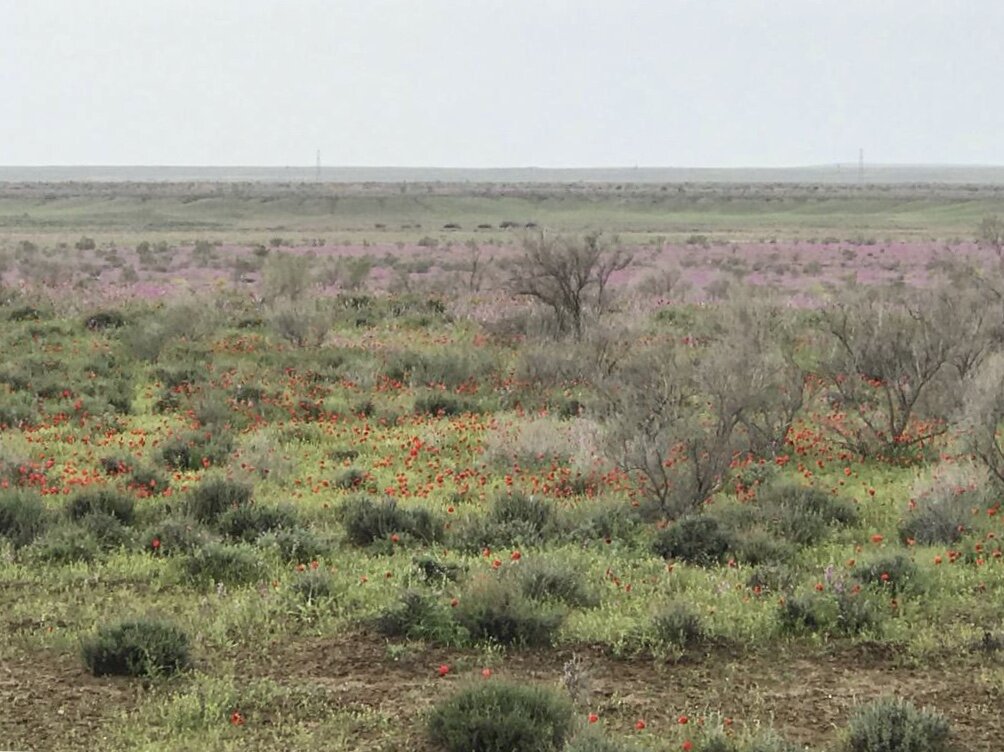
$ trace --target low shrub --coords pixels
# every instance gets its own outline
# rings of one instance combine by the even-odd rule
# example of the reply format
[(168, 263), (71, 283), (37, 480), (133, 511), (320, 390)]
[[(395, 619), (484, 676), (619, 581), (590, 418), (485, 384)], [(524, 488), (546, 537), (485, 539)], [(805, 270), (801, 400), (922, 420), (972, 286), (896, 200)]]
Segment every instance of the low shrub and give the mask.
[(337, 587), (334, 579), (329, 572), (319, 569), (308, 569), (302, 572), (298, 572), (290, 584), (290, 591), (298, 598), (308, 603), (312, 603), (334, 597), (337, 591)]
[(99, 551), (98, 543), (93, 535), (89, 534), (70, 524), (64, 524), (50, 530), (32, 543), (25, 551), (26, 557), (34, 562), (58, 564), (68, 564), (78, 562), (90, 562), (97, 558)]
[(211, 524), (218, 522), (226, 512), (249, 504), (252, 496), (252, 487), (247, 484), (237, 482), (222, 478), (211, 478), (204, 481), (192, 491), (189, 497), (187, 507), (189, 513), (198, 521)]
[(675, 559), (700, 566), (712, 566), (721, 562), (732, 543), (731, 537), (715, 518), (705, 515), (695, 515), (682, 518), (667, 528), (659, 532), (652, 546), (653, 552), (666, 559)]
[(854, 575), (862, 584), (879, 586), (884, 590), (896, 593), (911, 589), (917, 584), (918, 570), (917, 566), (907, 555), (900, 553), (878, 557), (866, 562), (861, 562), (855, 567)]
[(43, 532), (46, 525), (45, 507), (40, 496), (33, 492), (17, 489), (0, 490), (0, 536), (7, 538), (16, 548), (27, 545)]
[(155, 677), (174, 674), (187, 668), (190, 663), (188, 636), (181, 630), (170, 623), (152, 620), (134, 620), (99, 628), (96, 636), (83, 642), (81, 649), (83, 661), (90, 672), (96, 676), (110, 675)]
[(530, 647), (550, 646), (565, 617), (565, 610), (536, 602), (526, 597), (514, 582), (487, 575), (472, 582), (462, 594), (455, 610), (455, 618), (468, 632), (472, 639), (492, 641), (504, 645), (520, 645)]
[(879, 627), (881, 623), (881, 612), (867, 595), (844, 592), (835, 593), (815, 592), (785, 597), (779, 607), (778, 621), (782, 632), (793, 634), (806, 634), (810, 633), (854, 636)]
[(430, 392), (416, 397), (413, 410), (416, 415), (428, 415), (434, 417), (450, 417), (468, 413), (480, 413), (481, 409), (477, 402), (448, 392)]
[(535, 600), (554, 600), (562, 602), (569, 606), (587, 608), (595, 607), (599, 602), (599, 597), (587, 584), (584, 575), (580, 569), (559, 560), (534, 557), (528, 560), (522, 560), (519, 567), (513, 570), (523, 595)]
[(960, 540), (972, 522), (968, 495), (962, 494), (940, 498), (921, 500), (913, 510), (909, 511), (900, 523), (898, 529), (900, 538), (904, 543), (911, 541), (920, 545), (950, 545)]
[(797, 545), (804, 546), (815, 544), (825, 538), (831, 528), (856, 524), (858, 517), (857, 512), (852, 502), (818, 489), (784, 483), (767, 487), (759, 494), (758, 505), (763, 523), (768, 530)]
[(257, 540), (257, 546), (274, 549), (283, 561), (291, 563), (307, 563), (317, 559), (327, 553), (330, 549), (330, 544), (315, 533), (311, 529), (299, 526), (291, 526), (270, 531), (261, 535)]
[(652, 621), (653, 634), (656, 641), (663, 645), (681, 649), (690, 647), (706, 639), (707, 633), (700, 618), (691, 606), (681, 601), (674, 601), (663, 606), (654, 617)]
[(411, 537), (427, 543), (442, 539), (443, 526), (439, 519), (426, 509), (402, 509), (394, 499), (389, 497), (378, 501), (360, 496), (349, 499), (343, 506), (341, 513), (342, 521), (349, 541), (358, 546), (367, 546), (377, 541), (388, 540), (394, 535)]
[(170, 488), (170, 483), (167, 476), (155, 469), (146, 467), (136, 467), (132, 471), (127, 482), (127, 487), (143, 496), (162, 494)]
[(191, 583), (202, 586), (209, 586), (218, 583), (235, 586), (248, 584), (264, 579), (266, 572), (264, 564), (252, 547), (233, 546), (211, 543), (195, 551), (184, 560), (182, 566), (186, 579)]
[(99, 514), (111, 515), (126, 525), (132, 524), (135, 514), (135, 501), (133, 497), (110, 490), (97, 491), (78, 493), (70, 499), (67, 505), (67, 511), (70, 517), (75, 520), (80, 520), (88, 515)]
[(492, 680), (467, 686), (434, 708), (429, 718), (428, 729), (432, 742), (447, 752), (555, 752), (561, 749), (573, 729), (573, 709), (570, 700), (557, 690), (533, 684), (504, 682)]
[(925, 709), (918, 709), (910, 703), (900, 698), (886, 697), (862, 706), (855, 710), (847, 726), (845, 748), (847, 752), (945, 752), (948, 748), (950, 725), (947, 719), (937, 712)]
[(381, 612), (374, 621), (374, 626), (379, 633), (386, 636), (429, 640), (443, 644), (455, 644), (462, 641), (462, 632), (454, 621), (450, 609), (437, 601), (433, 596), (414, 590), (405, 590), (395, 602)]
[(225, 511), (219, 518), (218, 527), (221, 533), (232, 539), (247, 542), (254, 542), (261, 534), (295, 527), (298, 521), (296, 511), (293, 507), (286, 505), (272, 506), (253, 503), (245, 503)]
[(87, 515), (80, 520), (79, 526), (86, 534), (91, 535), (101, 548), (107, 550), (124, 547), (131, 543), (133, 539), (133, 532), (127, 527), (115, 516), (102, 512), (95, 512)]
[(175, 470), (183, 471), (188, 470), (197, 471), (209, 466), (217, 466), (225, 464), (233, 448), (233, 437), (224, 431), (214, 431), (210, 433), (203, 431), (194, 431), (165, 440), (160, 448), (159, 455), (164, 464)]
[(193, 553), (213, 541), (213, 536), (208, 530), (195, 520), (183, 518), (169, 518), (158, 523), (147, 530), (141, 538), (144, 549), (158, 556), (168, 556)]

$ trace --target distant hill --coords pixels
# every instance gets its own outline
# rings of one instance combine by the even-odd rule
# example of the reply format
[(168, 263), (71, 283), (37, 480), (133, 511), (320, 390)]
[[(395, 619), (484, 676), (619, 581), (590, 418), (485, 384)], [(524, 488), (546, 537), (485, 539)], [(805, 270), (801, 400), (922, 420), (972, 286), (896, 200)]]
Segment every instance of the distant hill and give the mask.
[[(322, 167), (321, 182), (344, 183), (435, 183), (734, 183), (857, 184), (859, 180), (857, 164), (831, 165), (776, 168), (666, 168), (658, 167), (616, 168), (429, 168), (390, 167)], [(317, 173), (314, 167), (124, 166), (0, 166), (0, 182), (15, 183), (42, 182), (317, 182)], [(908, 165), (865, 165), (864, 182), (870, 184), (1004, 184), (1004, 166)]]

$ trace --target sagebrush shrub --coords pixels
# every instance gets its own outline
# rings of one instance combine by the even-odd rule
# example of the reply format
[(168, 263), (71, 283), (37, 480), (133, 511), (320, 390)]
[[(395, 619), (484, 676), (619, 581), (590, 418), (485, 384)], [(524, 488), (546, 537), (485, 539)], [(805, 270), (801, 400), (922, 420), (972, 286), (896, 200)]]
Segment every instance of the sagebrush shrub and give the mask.
[(248, 504), (252, 496), (252, 489), (250, 485), (221, 478), (211, 478), (204, 481), (191, 492), (188, 501), (187, 510), (196, 520), (206, 523), (216, 523), (228, 511)]
[(16, 489), (0, 490), (0, 536), (7, 538), (16, 547), (25, 546), (41, 534), (46, 525), (45, 507), (40, 496), (33, 492)]
[(413, 590), (405, 590), (396, 601), (382, 611), (373, 622), (377, 631), (386, 636), (413, 639), (426, 639), (445, 644), (453, 644), (461, 640), (461, 632), (452, 617), (449, 608), (439, 602), (431, 595)]
[(732, 543), (731, 537), (715, 518), (705, 515), (695, 515), (682, 518), (667, 528), (659, 532), (652, 546), (653, 552), (666, 559), (674, 559), (701, 566), (711, 566), (720, 563)]
[(681, 601), (674, 601), (665, 605), (657, 612), (652, 621), (653, 635), (658, 643), (678, 648), (687, 648), (706, 639), (707, 633), (700, 618), (691, 606)]
[[(233, 439), (231, 435), (221, 430), (216, 430), (209, 435), (204, 431), (193, 431), (164, 441), (159, 451), (159, 455), (164, 464), (175, 470), (200, 470), (209, 465), (217, 466), (225, 464), (233, 448)], [(171, 407), (172, 412), (178, 408)]]
[(570, 700), (557, 690), (533, 684), (513, 683), (492, 680), (467, 686), (434, 708), (429, 718), (428, 729), (431, 740), (447, 752), (555, 752), (561, 748), (573, 729), (573, 709)]
[(911, 588), (917, 584), (918, 568), (910, 557), (901, 553), (898, 553), (879, 557), (860, 563), (855, 567), (854, 574), (863, 584), (878, 586), (885, 590), (896, 593), (902, 592)]
[(99, 547), (94, 536), (73, 525), (65, 524), (48, 531), (36, 540), (24, 551), (31, 561), (58, 564), (68, 564), (76, 562), (89, 562), (97, 558)]
[(100, 627), (95, 636), (83, 642), (81, 649), (83, 660), (89, 671), (96, 676), (111, 675), (152, 677), (174, 674), (187, 668), (190, 662), (188, 637), (182, 630), (169, 623), (152, 620), (136, 620)]
[(308, 569), (302, 572), (297, 573), (290, 585), (290, 591), (297, 597), (309, 603), (333, 597), (338, 590), (334, 579), (329, 572), (319, 569)]
[(950, 725), (947, 719), (935, 711), (917, 708), (902, 698), (886, 697), (857, 708), (849, 721), (846, 734), (846, 752), (947, 752), (950, 733)]
[(311, 529), (299, 526), (294, 526), (270, 531), (261, 535), (257, 540), (257, 546), (275, 549), (282, 560), (292, 563), (307, 563), (324, 555), (330, 550), (330, 544), (319, 536)]
[(258, 538), (261, 534), (295, 527), (298, 521), (296, 511), (293, 507), (286, 505), (271, 506), (254, 503), (246, 503), (226, 511), (219, 517), (218, 530), (231, 539), (252, 542)]
[(377, 541), (388, 540), (395, 534), (400, 536), (407, 535), (424, 542), (440, 540), (442, 536), (442, 522), (427, 509), (405, 509), (399, 506), (394, 498), (386, 498), (378, 501), (361, 496), (349, 499), (343, 506), (341, 512), (342, 520), (349, 542), (359, 546), (367, 546)]
[(264, 563), (253, 548), (242, 546), (228, 546), (220, 544), (210, 543), (193, 552), (183, 561), (182, 566), (186, 578), (194, 584), (206, 586), (222, 583), (226, 585), (243, 585), (263, 580), (266, 573)]
[(133, 522), (135, 514), (135, 501), (133, 497), (107, 489), (103, 490), (79, 493), (72, 497), (67, 504), (68, 513), (72, 519), (79, 520), (88, 515), (101, 513), (113, 516), (122, 523), (128, 525)]
[(102, 512), (97, 512), (86, 515), (79, 522), (79, 528), (93, 537), (100, 547), (107, 550), (127, 546), (133, 539), (133, 532), (127, 527), (115, 516)]
[(591, 608), (599, 604), (598, 595), (589, 587), (581, 570), (560, 560), (533, 557), (535, 558), (521, 560), (519, 567), (514, 570), (523, 594), (532, 599), (539, 600), (557, 600), (573, 607)]
[(564, 619), (565, 613), (563, 609), (534, 601), (526, 597), (514, 582), (496, 577), (486, 576), (473, 581), (462, 593), (455, 611), (455, 618), (468, 632), (472, 639), (492, 641), (505, 645), (521, 645), (531, 647), (548, 646), (552, 643)]
[(146, 550), (157, 555), (166, 556), (191, 553), (205, 546), (213, 540), (213, 536), (208, 530), (195, 520), (182, 518), (169, 518), (160, 522), (146, 530), (142, 538), (142, 547)]
[(855, 524), (858, 518), (857, 511), (851, 502), (818, 489), (784, 483), (772, 486), (762, 490), (757, 501), (764, 525), (770, 530), (797, 545), (811, 545), (823, 539), (832, 527), (849, 526)]

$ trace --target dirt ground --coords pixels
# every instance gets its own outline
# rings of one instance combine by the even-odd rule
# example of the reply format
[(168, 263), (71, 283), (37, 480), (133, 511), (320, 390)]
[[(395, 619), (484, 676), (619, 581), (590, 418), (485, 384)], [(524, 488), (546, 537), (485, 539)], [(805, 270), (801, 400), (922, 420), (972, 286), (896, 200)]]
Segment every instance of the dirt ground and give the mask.
[[(676, 724), (679, 714), (719, 713), (742, 724), (767, 723), (792, 740), (818, 748), (832, 743), (854, 704), (886, 694), (897, 694), (923, 706), (933, 706), (951, 718), (959, 752), (988, 752), (1001, 749), (1004, 732), (1001, 691), (979, 677), (986, 670), (1002, 671), (1000, 657), (967, 656), (943, 665), (912, 667), (886, 646), (832, 645), (821, 650), (795, 646), (780, 651), (743, 654), (722, 648), (672, 664), (611, 658), (598, 649), (582, 647), (574, 651), (587, 670), (591, 690), (582, 712), (597, 712), (612, 733), (627, 732), (637, 719), (644, 719), (653, 738)], [(324, 687), (337, 707), (347, 710), (372, 711), (408, 720), (464, 682), (479, 677), (487, 658), (478, 651), (415, 647), (393, 656), (382, 638), (358, 632), (335, 639), (297, 638), (275, 644), (266, 654), (239, 653), (234, 656), (237, 671), (248, 677), (267, 677), (291, 686), (307, 683)], [(107, 723), (139, 703), (142, 693), (140, 681), (89, 676), (76, 656), (39, 653), (0, 661), (0, 748), (24, 750), (100, 749)], [(496, 678), (557, 682), (573, 650), (510, 651), (490, 658)], [(424, 749), (420, 724), (402, 723), (399, 748)], [(445, 678), (437, 675), (440, 664), (451, 666)], [(379, 740), (359, 738), (361, 748)]]

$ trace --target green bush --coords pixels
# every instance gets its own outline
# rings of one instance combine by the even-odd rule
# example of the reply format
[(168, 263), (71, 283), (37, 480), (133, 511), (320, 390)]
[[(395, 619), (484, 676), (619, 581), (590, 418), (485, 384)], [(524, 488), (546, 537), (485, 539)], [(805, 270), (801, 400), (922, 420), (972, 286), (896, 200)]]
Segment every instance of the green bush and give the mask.
[(194, 520), (182, 518), (171, 518), (162, 521), (151, 527), (144, 533), (142, 540), (144, 549), (160, 556), (168, 556), (192, 553), (212, 542), (212, 536), (209, 531)]
[(462, 635), (453, 619), (449, 609), (430, 595), (412, 590), (407, 590), (392, 604), (381, 612), (374, 621), (374, 626), (379, 633), (386, 636), (429, 640), (443, 644), (455, 644), (461, 641)]
[(252, 489), (250, 485), (221, 478), (211, 478), (204, 481), (192, 491), (189, 497), (187, 508), (189, 513), (198, 521), (212, 524), (218, 522), (226, 512), (249, 504), (252, 494)]
[(763, 530), (755, 530), (748, 533), (736, 535), (732, 547), (735, 556), (738, 561), (755, 566), (781, 563), (790, 560), (794, 553), (792, 544), (778, 539)]
[(257, 547), (273, 548), (282, 560), (291, 563), (307, 563), (317, 559), (327, 553), (330, 549), (330, 544), (308, 528), (297, 526), (277, 529), (263, 534), (257, 539)]
[(900, 524), (898, 530), (900, 538), (904, 543), (911, 540), (920, 545), (950, 545), (960, 540), (972, 521), (970, 510), (969, 497), (964, 494), (933, 500), (929, 499), (920, 501), (915, 509), (909, 511)]
[(0, 490), (0, 536), (7, 538), (16, 547), (25, 546), (42, 533), (46, 524), (45, 508), (41, 499), (36, 493), (22, 490)]
[(582, 570), (561, 561), (535, 557), (522, 560), (519, 567), (515, 569), (517, 580), (524, 595), (534, 600), (558, 600), (569, 606), (587, 608), (595, 607), (600, 602), (597, 594), (588, 587)]
[(126, 526), (133, 522), (135, 514), (135, 498), (109, 490), (95, 491), (79, 493), (72, 497), (67, 504), (67, 512), (72, 519), (79, 520), (89, 515), (96, 514), (104, 514), (113, 516)]
[(477, 413), (481, 412), (480, 406), (475, 401), (446, 392), (432, 392), (416, 397), (413, 412), (418, 415), (427, 415), (435, 417), (450, 417), (468, 413)]
[(434, 708), (428, 723), (429, 734), (433, 743), (447, 752), (553, 752), (560, 750), (573, 729), (573, 710), (570, 700), (560, 692), (546, 687), (523, 683), (511, 683), (492, 680), (475, 684), (461, 690)]
[(123, 621), (114, 625), (101, 627), (96, 636), (83, 642), (81, 649), (83, 660), (89, 671), (95, 676), (112, 675), (153, 677), (174, 674), (188, 667), (190, 662), (188, 636), (174, 625), (165, 622), (149, 620)]
[(79, 527), (87, 534), (91, 535), (102, 549), (108, 550), (127, 546), (133, 541), (133, 533), (129, 528), (123, 525), (119, 519), (113, 515), (102, 512), (96, 512), (87, 515), (80, 520)]
[(218, 583), (235, 586), (243, 585), (259, 581), (265, 578), (266, 570), (263, 562), (253, 548), (210, 543), (197, 550), (183, 561), (182, 567), (187, 580), (197, 585), (208, 586)]
[(848, 592), (832, 593), (814, 592), (786, 597), (780, 605), (778, 620), (782, 632), (797, 634), (811, 633), (854, 636), (879, 627), (881, 623), (881, 613), (872, 600), (863, 593), (853, 594)]
[(862, 584), (878, 586), (893, 593), (899, 593), (913, 588), (917, 583), (918, 570), (916, 565), (907, 555), (900, 553), (883, 556), (865, 562), (861, 562), (855, 567), (854, 575)]
[(58, 564), (68, 564), (78, 562), (89, 562), (98, 557), (99, 547), (94, 536), (70, 524), (64, 524), (48, 531), (25, 549), (25, 554), (31, 561)]
[(309, 569), (302, 572), (297, 573), (290, 585), (290, 590), (296, 597), (309, 603), (332, 598), (337, 592), (336, 582), (329, 572), (319, 569)]
[(681, 601), (674, 601), (663, 606), (654, 617), (652, 622), (653, 632), (656, 641), (664, 645), (679, 648), (685, 648), (690, 647), (706, 639), (707, 635), (701, 620), (692, 607)]
[(295, 527), (298, 521), (296, 511), (293, 507), (287, 505), (271, 506), (252, 503), (246, 503), (229, 509), (220, 516), (218, 525), (219, 531), (231, 539), (249, 542), (255, 541), (261, 534)]
[(473, 581), (462, 594), (455, 610), (455, 618), (468, 632), (472, 639), (492, 641), (505, 645), (521, 645), (529, 647), (550, 646), (564, 619), (565, 611), (557, 607), (536, 602), (526, 597), (513, 581), (487, 576)]
[(170, 488), (170, 483), (167, 476), (153, 468), (141, 467), (133, 468), (127, 483), (127, 488), (141, 493), (141, 495), (148, 496), (162, 494)]
[(424, 542), (431, 542), (442, 539), (443, 526), (439, 519), (426, 509), (404, 509), (398, 506), (394, 498), (386, 498), (379, 501), (360, 496), (349, 499), (343, 506), (341, 512), (342, 521), (349, 541), (358, 546), (366, 546), (378, 541), (386, 541), (396, 534), (400, 536), (409, 536)]
[(854, 505), (849, 501), (818, 489), (784, 483), (767, 487), (760, 494), (757, 501), (764, 525), (773, 532), (797, 545), (811, 545), (823, 539), (832, 527), (849, 526), (857, 522), (858, 516)]
[(654, 553), (666, 559), (674, 559), (701, 566), (712, 566), (721, 562), (732, 542), (730, 537), (715, 518), (705, 515), (686, 516), (658, 533), (652, 547)]
[(187, 470), (198, 471), (209, 465), (216, 466), (225, 464), (233, 448), (233, 437), (222, 431), (214, 431), (209, 435), (204, 431), (193, 431), (165, 440), (160, 449), (159, 455), (164, 464), (175, 470)]
[(559, 532), (557, 519), (552, 503), (540, 497), (521, 493), (503, 493), (495, 497), (485, 518), (473, 518), (457, 530), (457, 538), (460, 546), (467, 550), (474, 551), (487, 547), (500, 547), (537, 544)]
[(847, 728), (845, 749), (849, 752), (947, 752), (950, 733), (949, 721), (939, 713), (924, 709), (918, 709), (910, 703), (900, 698), (883, 698), (855, 709)]

